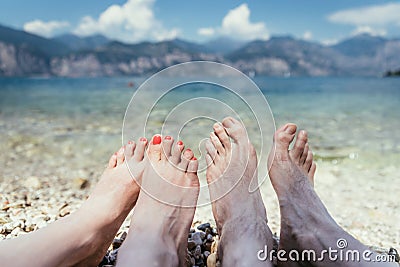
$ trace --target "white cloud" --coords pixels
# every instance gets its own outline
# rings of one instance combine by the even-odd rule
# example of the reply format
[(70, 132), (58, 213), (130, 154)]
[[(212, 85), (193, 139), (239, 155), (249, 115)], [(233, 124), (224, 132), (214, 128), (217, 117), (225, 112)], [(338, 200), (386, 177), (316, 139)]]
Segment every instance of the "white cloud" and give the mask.
[(215, 34), (215, 32), (214, 28), (210, 28), (210, 27), (208, 28), (202, 28), (198, 29), (198, 34), (200, 35), (207, 36), (211, 36)]
[(259, 39), (269, 39), (269, 33), (264, 22), (254, 22), (254, 23), (250, 21), (250, 10), (246, 4), (242, 4), (235, 8), (230, 10), (225, 16), (222, 21), (221, 26), (213, 28), (201, 28), (198, 30), (198, 34), (208, 36), (216, 34), (221, 35), (229, 36), (238, 39), (246, 40)]
[(342, 10), (334, 13), (328, 16), (328, 20), (335, 23), (352, 25), (357, 26), (383, 26), (391, 24), (395, 24), (400, 25), (400, 3), (393, 2), (380, 5), (374, 5), (357, 8)]
[(305, 40), (311, 40), (313, 37), (313, 35), (311, 31), (306, 31), (305, 33), (304, 31), (303, 38)]
[(369, 26), (359, 26), (351, 33), (353, 36), (361, 34), (368, 34), (372, 36), (384, 36), (387, 34), (386, 30), (382, 29), (374, 29)]
[(79, 24), (73, 32), (78, 35), (82, 36), (86, 36), (98, 33), (104, 34), (110, 38), (128, 42), (135, 42), (146, 39), (157, 40), (157, 41), (176, 38), (180, 34), (180, 30), (176, 28), (170, 29), (166, 29), (161, 22), (156, 19), (154, 15), (153, 8), (154, 0), (128, 0), (124, 5), (110, 5), (105, 11), (101, 13), (97, 19), (90, 16), (86, 16), (82, 18)]
[(68, 22), (64, 21), (50, 21), (46, 22), (39, 20), (34, 20), (29, 22), (25, 23), (23, 27), (25, 31), (46, 37), (51, 37), (57, 32), (63, 29), (67, 29), (70, 25)]

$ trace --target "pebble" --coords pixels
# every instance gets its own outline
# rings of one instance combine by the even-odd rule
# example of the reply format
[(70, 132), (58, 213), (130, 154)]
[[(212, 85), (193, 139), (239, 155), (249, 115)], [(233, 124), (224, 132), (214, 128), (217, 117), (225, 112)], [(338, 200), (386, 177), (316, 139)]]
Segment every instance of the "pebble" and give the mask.
[(195, 244), (196, 246), (198, 245), (202, 245), (203, 243), (200, 233), (201, 232), (196, 232), (192, 234), (192, 240)]
[(73, 181), (74, 186), (79, 189), (84, 189), (88, 187), (89, 186), (89, 182), (88, 180), (84, 178), (78, 177), (79, 178), (75, 178)]
[(208, 257), (211, 253), (209, 251), (205, 251), (203, 254), (206, 259), (208, 258)]
[(11, 232), (14, 228), (12, 223), (7, 223), (3, 225), (4, 232), (7, 233), (11, 233)]
[(37, 189), (41, 188), (41, 183), (38, 177), (33, 176), (28, 178), (27, 178), (24, 183), (24, 185), (26, 188)]
[(217, 261), (217, 257), (216, 253), (214, 253), (210, 254), (207, 258), (207, 267), (216, 267)]
[(193, 255), (195, 259), (199, 259), (200, 258), (202, 254), (201, 247), (199, 244), (198, 247), (197, 245), (194, 251), (194, 254)]
[(21, 231), (21, 228), (18, 227), (18, 228), (13, 229), (10, 234), (10, 235), (14, 237), (18, 236)]
[(193, 240), (189, 239), (188, 242), (188, 249), (191, 250), (195, 248), (196, 246), (196, 244)]
[(210, 234), (208, 234), (207, 237), (207, 241), (212, 242), (214, 241), (214, 239), (212, 235)]
[(202, 224), (201, 224), (198, 226), (197, 227), (198, 230), (203, 231), (205, 232), (206, 230), (207, 229), (211, 227), (210, 223), (204, 223)]

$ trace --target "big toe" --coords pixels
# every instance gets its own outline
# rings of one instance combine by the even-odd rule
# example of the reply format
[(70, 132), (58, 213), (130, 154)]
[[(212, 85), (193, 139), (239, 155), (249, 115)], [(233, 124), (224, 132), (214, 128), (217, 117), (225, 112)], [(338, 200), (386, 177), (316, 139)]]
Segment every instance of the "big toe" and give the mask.
[(274, 153), (275, 157), (283, 158), (287, 156), (288, 156), (288, 152), (290, 144), (293, 141), (297, 128), (296, 124), (288, 123), (282, 127), (277, 130), (274, 136), (274, 145), (275, 143), (274, 150), (275, 148)]
[(231, 138), (237, 143), (248, 139), (247, 137), (247, 133), (245, 128), (244, 125), (237, 120), (231, 117), (228, 117), (224, 119), (223, 118), (222, 125), (225, 127), (226, 131)]
[(148, 151), (148, 155), (149, 159), (153, 161), (157, 161), (161, 160), (162, 147), (161, 142), (161, 136), (159, 135), (154, 135), (151, 142), (149, 145)]

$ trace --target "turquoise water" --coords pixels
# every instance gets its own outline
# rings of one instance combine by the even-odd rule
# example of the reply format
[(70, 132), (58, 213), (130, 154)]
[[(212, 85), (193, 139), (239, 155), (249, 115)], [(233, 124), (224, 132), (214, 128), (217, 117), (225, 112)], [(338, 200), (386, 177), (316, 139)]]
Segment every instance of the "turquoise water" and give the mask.
[[(321, 159), (333, 160), (348, 157), (360, 157), (367, 162), (377, 163), (376, 158), (388, 160), (397, 160), (400, 150), (400, 146), (397, 139), (400, 134), (400, 79), (356, 78), (282, 78), (256, 77), (254, 80), (268, 100), (278, 126), (288, 121), (296, 123), (301, 127), (309, 131), (314, 150)], [(45, 144), (48, 153), (54, 152), (52, 146), (56, 142), (74, 142), (71, 146), (72, 150), (90, 147), (91, 143), (102, 144), (103, 153), (113, 149), (110, 145), (119, 146), (122, 123), (125, 111), (131, 97), (144, 78), (128, 78), (47, 79), (36, 79), (20, 78), (0, 79), (0, 118), (1, 148), (5, 151), (10, 148), (9, 142), (19, 138), (38, 139)], [(150, 115), (149, 134), (156, 132), (162, 124), (165, 117), (176, 104), (196, 96), (206, 95), (223, 101), (225, 92), (216, 88), (199, 84), (194, 87), (189, 87), (176, 91), (174, 97), (166, 97)], [(201, 140), (201, 136), (207, 137), (212, 121), (203, 123), (204, 130), (198, 130), (200, 123), (181, 131), (182, 136), (189, 145), (196, 146)], [(239, 106), (233, 108), (241, 114), (249, 114), (249, 111)], [(100, 159), (93, 155), (87, 161), (91, 162)], [(131, 80), (136, 84), (133, 88), (127, 86)], [(218, 111), (214, 105), (208, 109)], [(154, 101), (151, 96), (145, 101)], [(196, 115), (195, 109), (189, 111)], [(84, 166), (85, 161), (78, 163)]]

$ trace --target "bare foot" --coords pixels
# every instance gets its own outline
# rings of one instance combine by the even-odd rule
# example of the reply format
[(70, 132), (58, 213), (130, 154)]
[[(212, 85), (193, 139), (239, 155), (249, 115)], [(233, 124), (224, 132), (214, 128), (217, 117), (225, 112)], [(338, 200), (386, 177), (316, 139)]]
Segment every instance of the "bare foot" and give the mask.
[(257, 252), (267, 246), (272, 249), (272, 235), (267, 225), (267, 218), (264, 204), (259, 189), (253, 192), (249, 192), (251, 180), (257, 177), (257, 160), (256, 151), (249, 141), (244, 126), (235, 119), (228, 117), (223, 120), (222, 125), (217, 122), (214, 126), (214, 133), (211, 133), (210, 139), (206, 144), (207, 153), (206, 158), (208, 167), (206, 175), (212, 202), (212, 208), (214, 216), (221, 239), (219, 252), (219, 257), (223, 265), (228, 266), (255, 266), (268, 264), (257, 259)]
[[(295, 124), (287, 124), (276, 131), (274, 138), (275, 142), (275, 148), (270, 154), (269, 161), (271, 168), (269, 173), (272, 184), (277, 194), (280, 205), (281, 220), (280, 249), (286, 251), (285, 255), (280, 254), (284, 260), (278, 261), (278, 266), (297, 266), (311, 263), (314, 266), (363, 266), (367, 264), (364, 260), (356, 261), (336, 260), (329, 258), (328, 254), (322, 254), (322, 250), (334, 249), (338, 249), (337, 242), (341, 239), (345, 239), (347, 246), (341, 251), (345, 254), (351, 250), (357, 250), (361, 254), (368, 249), (337, 225), (314, 190), (313, 185), (316, 166), (312, 161), (312, 154), (309, 149), (306, 131), (300, 131), (297, 138), (293, 149), (289, 152), (289, 145), (294, 139), (297, 128)], [(316, 258), (306, 256), (303, 258), (296, 259), (296, 253), (291, 259), (289, 256), (290, 251), (297, 251), (300, 256), (306, 250), (315, 252)], [(322, 257), (322, 259), (317, 260), (315, 259)]]
[[(145, 138), (141, 138), (137, 143), (130, 141), (126, 146), (122, 147), (111, 157), (105, 170), (100, 180), (86, 201), (78, 212), (82, 218), (88, 218), (90, 221), (90, 225), (84, 226), (90, 228), (94, 235), (92, 245), (95, 249), (95, 253), (79, 264), (82, 266), (96, 266), (104, 255), (109, 245), (112, 241), (121, 225), (137, 201), (140, 189), (136, 181), (140, 181), (144, 170), (144, 154), (147, 141)], [(127, 164), (129, 164), (130, 170), (128, 169)]]
[(139, 192), (139, 187), (132, 178), (125, 163), (129, 161), (136, 179), (140, 181), (143, 170), (143, 155), (147, 141), (141, 141), (137, 145), (132, 141), (110, 158), (108, 165), (96, 187), (79, 210), (72, 214), (54, 222), (49, 225), (30, 234), (6, 241), (0, 242), (0, 257), (3, 266), (97, 266), (112, 241), (120, 226), (136, 202)]
[(128, 236), (120, 250), (117, 266), (132, 266), (133, 261), (137, 266), (187, 266), (186, 258), (187, 246), (187, 236), (193, 219), (199, 191), (199, 183), (197, 175), (198, 162), (189, 148), (181, 154), (184, 147), (182, 141), (173, 146), (173, 139), (167, 135), (161, 143), (161, 136), (154, 136), (149, 148), (142, 184), (143, 193), (140, 194), (134, 213)]

